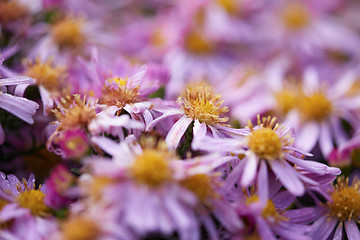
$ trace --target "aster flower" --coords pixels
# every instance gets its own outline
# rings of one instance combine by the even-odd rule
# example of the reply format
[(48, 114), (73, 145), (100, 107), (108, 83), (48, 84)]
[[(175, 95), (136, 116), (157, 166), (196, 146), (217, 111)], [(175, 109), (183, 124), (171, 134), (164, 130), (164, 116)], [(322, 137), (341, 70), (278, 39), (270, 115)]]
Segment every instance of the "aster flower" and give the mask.
[(263, 239), (278, 239), (278, 237), (282, 239), (312, 239), (308, 234), (312, 228), (303, 224), (295, 223), (291, 222), (291, 218), (285, 209), (292, 203), (295, 197), (285, 191), (280, 191), (276, 190), (271, 192), (263, 202), (257, 194), (249, 192), (241, 197), (243, 199), (238, 204), (238, 211), (239, 217), (245, 218), (250, 224), (248, 230), (243, 234), (246, 236), (253, 237), (257, 236)]
[(293, 129), (289, 123), (280, 124), (276, 123), (276, 118), (266, 117), (261, 118), (258, 114), (258, 125), (254, 127), (250, 121), (242, 136), (233, 136), (233, 138), (214, 138), (206, 137), (193, 142), (193, 148), (209, 151), (216, 151), (233, 154), (236, 158), (232, 163), (232, 170), (227, 178), (227, 182), (230, 188), (234, 183), (238, 182), (242, 187), (247, 187), (256, 182), (259, 186), (259, 192), (266, 192), (268, 187), (268, 170), (271, 170), (290, 193), (299, 196), (304, 194), (305, 190), (301, 174), (293, 167), (295, 165), (315, 174), (322, 175), (337, 175), (341, 172), (336, 168), (331, 168), (323, 164), (312, 161), (303, 160), (300, 156), (312, 156), (311, 154), (302, 151), (294, 147), (295, 140), (293, 134)]
[(69, 88), (65, 85), (65, 81), (67, 76), (66, 68), (60, 66), (55, 64), (51, 59), (43, 61), (41, 62), (39, 58), (34, 61), (27, 59), (23, 61), (24, 69), (24, 74), (34, 79), (36, 81), (31, 84), (22, 84), (17, 86), (15, 90), (15, 94), (19, 96), (23, 96), (24, 92), (28, 86), (33, 85), (38, 86), (41, 98), (44, 107), (44, 114), (46, 115), (53, 109), (54, 103), (59, 104), (60, 96), (66, 95), (70, 93)]
[(347, 71), (337, 79), (336, 83), (330, 84), (320, 81), (319, 76), (314, 68), (309, 68), (304, 71), (303, 88), (300, 96), (301, 100), (297, 103), (296, 108), (287, 115), (287, 119), (293, 123), (296, 133), (297, 141), (295, 145), (309, 152), (318, 142), (322, 153), (326, 157), (333, 150), (334, 146), (333, 142), (340, 144), (344, 142), (348, 137), (346, 132), (341, 125), (342, 118), (348, 121), (353, 127), (357, 126), (357, 120), (353, 113), (359, 109), (359, 105), (358, 96), (349, 96), (348, 92), (351, 88), (355, 80), (354, 72)]
[(223, 125), (228, 121), (228, 117), (222, 117), (222, 115), (228, 111), (227, 107), (222, 106), (222, 101), (219, 94), (215, 94), (212, 88), (207, 84), (203, 82), (198, 83), (194, 83), (187, 88), (185, 93), (180, 96), (177, 101), (180, 106), (180, 109), (172, 108), (167, 108), (155, 107), (153, 108), (164, 114), (157, 118), (147, 126), (147, 131), (152, 129), (159, 121), (172, 116), (182, 116), (171, 128), (167, 135), (165, 140), (170, 148), (176, 148), (178, 145), (185, 132), (191, 123), (194, 122), (194, 137), (199, 137), (207, 133), (209, 129), (213, 136), (223, 136), (230, 133), (237, 133), (240, 131)]
[(349, 178), (340, 177), (330, 191), (325, 196), (327, 203), (318, 203), (318, 206), (314, 207), (316, 210), (315, 220), (312, 226), (311, 237), (318, 239), (342, 239), (346, 237), (350, 240), (360, 238), (360, 233), (357, 223), (360, 216), (360, 209), (359, 205), (360, 199), (360, 193), (359, 189), (360, 183), (358, 179), (354, 178), (351, 185), (349, 183)]
[(31, 227), (32, 231), (27, 234), (35, 239), (45, 239), (52, 231), (56, 229), (56, 225), (50, 215), (50, 210), (44, 201), (45, 195), (40, 186), (37, 190), (35, 187), (35, 180), (34, 175), (31, 174), (28, 180), (23, 179), (22, 183), (15, 175), (6, 175), (0, 171), (0, 199), (2, 206), (0, 213), (0, 221), (5, 224), (10, 221), (9, 227), (1, 231), (0, 232), (0, 237), (4, 237), (6, 239), (18, 239), (25, 238), (23, 230), (23, 227)]
[[(113, 157), (112, 161), (95, 157), (88, 160), (86, 165), (94, 179), (92, 186), (96, 183), (103, 183), (94, 196), (97, 200), (100, 192), (100, 201), (111, 205), (116, 204), (116, 211), (123, 221), (117, 224), (128, 224), (138, 237), (157, 232), (168, 235), (178, 232), (180, 239), (199, 239), (199, 221), (193, 211), (199, 203), (198, 197), (205, 201), (211, 196), (211, 189), (201, 189), (196, 187), (191, 183), (200, 177), (202, 183), (206, 183), (209, 179), (204, 174), (227, 161), (215, 156), (210, 156), (202, 160), (198, 159), (189, 159), (185, 162), (178, 160), (176, 156), (163, 141), (156, 142), (151, 138), (140, 138), (140, 144), (128, 137), (124, 142), (117, 143), (105, 138), (93, 138), (93, 142)], [(222, 205), (218, 202), (218, 213), (232, 231), (242, 226), (238, 221), (230, 222), (231, 215), (226, 216), (220, 211)], [(208, 228), (214, 230), (214, 223), (210, 222), (209, 216), (204, 215)], [(200, 195), (193, 194), (192, 191), (197, 191)], [(232, 212), (228, 208), (227, 213)], [(142, 215), (137, 211), (141, 210)], [(178, 183), (181, 179), (185, 180)]]

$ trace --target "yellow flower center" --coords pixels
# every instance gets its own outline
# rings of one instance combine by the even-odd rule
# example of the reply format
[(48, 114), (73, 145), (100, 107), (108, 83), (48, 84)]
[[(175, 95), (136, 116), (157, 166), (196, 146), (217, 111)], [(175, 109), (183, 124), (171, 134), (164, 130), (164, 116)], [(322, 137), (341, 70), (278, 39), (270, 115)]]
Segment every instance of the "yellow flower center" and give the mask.
[(345, 180), (341, 178), (335, 188), (331, 196), (332, 201), (327, 202), (327, 206), (329, 210), (329, 216), (336, 217), (342, 221), (349, 220), (358, 220), (360, 215), (360, 194), (359, 190), (360, 186), (360, 181), (356, 181), (352, 186), (349, 186), (348, 179)]
[(82, 19), (68, 17), (54, 24), (52, 28), (52, 35), (55, 42), (57, 44), (61, 47), (76, 48), (82, 46), (85, 40), (85, 37), (82, 31), (82, 23), (83, 25)]
[(106, 84), (104, 85), (103, 90), (103, 95), (100, 101), (101, 104), (105, 104), (111, 106), (116, 106), (120, 108), (123, 108), (126, 104), (130, 104), (138, 102), (138, 98), (140, 85), (133, 88), (129, 88), (126, 86), (127, 80), (127, 79), (120, 78), (118, 77), (113, 77), (115, 78), (108, 79)]
[(252, 151), (258, 156), (261, 158), (266, 159), (275, 159), (280, 157), (282, 150), (282, 144), (279, 135), (269, 128), (259, 128), (261, 129), (254, 130), (251, 134), (248, 139), (248, 145), (251, 151)]
[(277, 102), (277, 106), (280, 111), (281, 114), (284, 115), (287, 113), (296, 106), (296, 105), (298, 98), (295, 93), (289, 90), (285, 89), (281, 91), (275, 93), (275, 97)]
[(289, 145), (293, 142), (293, 138), (290, 136), (285, 136), (284, 138), (280, 138), (280, 137), (276, 131), (279, 127), (278, 123), (275, 126), (276, 118), (269, 117), (265, 118), (265, 117), (260, 120), (260, 116), (258, 114), (258, 122), (259, 128), (254, 129), (252, 123), (248, 120), (248, 124), (251, 131), (251, 134), (247, 136), (249, 149), (253, 152), (260, 158), (268, 160), (272, 160), (280, 158), (282, 154), (283, 150), (283, 146)]
[(96, 118), (95, 106), (92, 106), (88, 103), (87, 105), (85, 97), (82, 101), (79, 95), (73, 95), (72, 97), (68, 96), (62, 99), (61, 105), (58, 106), (58, 109), (54, 110), (53, 111), (56, 117), (60, 123), (59, 130), (65, 129), (82, 128), (86, 128), (90, 121)]
[(160, 28), (159, 28), (155, 30), (151, 36), (150, 41), (151, 44), (158, 47), (164, 46), (166, 42), (166, 37), (163, 32)]
[(38, 60), (37, 59), (35, 63), (33, 63), (29, 61), (26, 63), (26, 69), (24, 74), (36, 80), (37, 84), (40, 85), (44, 86), (48, 91), (58, 91), (60, 87), (60, 81), (62, 81), (65, 77), (66, 76), (65, 69), (61, 67), (57, 66), (53, 66), (52, 62), (50, 61), (49, 61), (42, 63)]
[(169, 166), (169, 162), (168, 156), (166, 152), (162, 152), (152, 149), (145, 149), (142, 154), (137, 157), (131, 169), (131, 173), (133, 177), (138, 183), (147, 185), (150, 187), (157, 187), (161, 185), (167, 181), (171, 179), (172, 172)]
[(0, 0), (0, 23), (6, 23), (13, 22), (22, 18), (26, 17), (26, 16), (28, 13), (27, 9), (24, 8), (21, 4), (17, 3), (18, 2), (14, 0), (12, 1)]
[(33, 189), (30, 189), (20, 193), (16, 198), (16, 201), (19, 206), (30, 209), (31, 213), (36, 216), (46, 217), (49, 213), (49, 210), (44, 201), (45, 194), (42, 191)]
[(66, 222), (62, 224), (62, 240), (95, 240), (99, 238), (101, 234), (101, 230), (98, 224), (88, 218), (78, 216), (70, 219)]
[(97, 176), (99, 177), (94, 177), (92, 181), (88, 187), (90, 196), (94, 199), (96, 200), (100, 200), (102, 198), (102, 194), (106, 186), (107, 186), (115, 182), (115, 179), (109, 177), (103, 176)]
[(305, 6), (299, 2), (291, 2), (293, 3), (288, 3), (283, 10), (281, 14), (282, 19), (284, 23), (289, 29), (294, 30), (300, 29), (306, 26), (310, 21), (310, 16)]
[(211, 179), (208, 175), (204, 174), (197, 174), (189, 177), (181, 181), (181, 185), (193, 192), (198, 198), (201, 202), (203, 202), (210, 197), (214, 195), (214, 191), (213, 191)]
[(328, 117), (331, 113), (332, 109), (332, 104), (324, 94), (320, 92), (317, 92), (309, 96), (303, 96), (299, 102), (298, 108), (305, 120), (310, 120), (321, 121)]
[[(263, 218), (274, 220), (275, 222), (284, 221), (288, 220), (288, 218), (282, 215), (280, 211), (281, 210), (277, 210), (272, 200), (270, 199), (269, 199), (266, 204), (263, 210), (262, 211), (262, 217), (265, 217)], [(249, 206), (249, 204), (254, 203), (259, 201), (259, 197), (256, 195), (252, 195), (246, 199), (246, 202)]]
[(209, 40), (204, 37), (200, 31), (191, 30), (186, 36), (185, 39), (185, 48), (190, 52), (195, 54), (199, 54), (199, 55), (212, 53), (214, 50), (214, 46)]
[(214, 94), (211, 88), (207, 85), (203, 83), (199, 83), (188, 87), (185, 94), (182, 95), (178, 100), (178, 102), (181, 106), (182, 111), (190, 118), (199, 120), (201, 122), (210, 125), (221, 123), (228, 121), (228, 118), (220, 118), (220, 115), (228, 111), (228, 107), (221, 107), (223, 101), (220, 100), (220, 94)]
[(0, 211), (9, 203), (7, 201), (0, 198)]
[(233, 14), (235, 15), (238, 11), (238, 2), (235, 0), (217, 0), (217, 2), (227, 13), (231, 15)]

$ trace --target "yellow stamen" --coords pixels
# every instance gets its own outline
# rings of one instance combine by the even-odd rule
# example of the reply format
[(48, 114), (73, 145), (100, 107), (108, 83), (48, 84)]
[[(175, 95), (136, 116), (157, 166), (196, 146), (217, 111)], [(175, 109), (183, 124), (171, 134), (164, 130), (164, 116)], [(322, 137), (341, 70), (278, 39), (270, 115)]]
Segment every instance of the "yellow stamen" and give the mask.
[(336, 217), (342, 221), (351, 220), (359, 220), (360, 212), (360, 192), (359, 190), (360, 186), (360, 182), (358, 179), (354, 181), (352, 185), (349, 185), (349, 181), (347, 177), (345, 180), (342, 176), (338, 180), (333, 192), (331, 195), (331, 201), (327, 202), (327, 206), (329, 210), (328, 216), (332, 217)]
[(181, 181), (181, 185), (193, 192), (198, 198), (201, 202), (203, 202), (210, 197), (211, 197), (215, 195), (215, 193), (213, 189), (211, 179), (208, 175), (204, 174), (197, 174), (189, 177)]
[(157, 187), (170, 180), (172, 173), (169, 167), (169, 157), (167, 152), (163, 152), (153, 149), (145, 149), (142, 154), (137, 157), (131, 169), (131, 173), (133, 177), (138, 183), (146, 185), (150, 187)]
[(9, 203), (7, 201), (0, 198), (0, 211)]
[(49, 208), (46, 206), (44, 201), (45, 195), (42, 191), (33, 189), (28, 189), (28, 190), (21, 192), (20, 193), (16, 198), (16, 202), (17, 202), (19, 206), (30, 209), (31, 213), (36, 216), (46, 217), (49, 213)]
[(294, 140), (292, 136), (288, 136), (280, 137), (276, 131), (280, 126), (276, 122), (276, 118), (264, 117), (261, 120), (258, 114), (258, 122), (259, 128), (254, 128), (250, 120), (248, 122), (248, 126), (251, 130), (251, 134), (247, 136), (249, 149), (252, 151), (260, 158), (268, 160), (272, 160), (280, 158), (285, 150), (283, 150), (283, 146), (287, 146), (292, 144)]
[[(282, 215), (281, 210), (276, 209), (276, 208), (272, 200), (270, 199), (269, 199), (266, 204), (262, 212), (262, 216), (267, 219), (270, 219), (276, 222), (283, 221), (287, 221), (288, 219), (288, 218)], [(246, 199), (246, 202), (248, 205), (259, 201), (260, 200), (258, 196), (256, 195), (252, 195)]]
[(317, 121), (321, 121), (328, 117), (331, 114), (332, 110), (332, 104), (328, 98), (321, 92), (316, 92), (309, 96), (303, 96), (299, 102), (298, 108), (305, 121), (313, 120)]
[(68, 17), (56, 23), (55, 23), (52, 29), (52, 35), (54, 40), (60, 47), (77, 48), (81, 46), (82, 46), (85, 41), (85, 37), (82, 31), (82, 28), (83, 20), (79, 18), (72, 18)]
[(201, 122), (211, 125), (221, 123), (228, 121), (228, 118), (220, 118), (220, 115), (228, 111), (228, 107), (221, 107), (223, 101), (220, 100), (220, 95), (214, 93), (210, 86), (206, 84), (202, 83), (198, 83), (188, 87), (185, 94), (182, 95), (178, 100), (178, 102), (181, 106), (182, 111), (190, 118), (199, 120)]
[(65, 98), (61, 99), (61, 105), (58, 106), (58, 109), (54, 110), (53, 111), (56, 117), (60, 123), (59, 129), (57, 130), (67, 129), (82, 128), (86, 128), (88, 124), (91, 120), (95, 119), (96, 117), (95, 105), (92, 105), (86, 102), (86, 98), (81, 99), (81, 97), (76, 94), (72, 96), (68, 96)]
[(115, 179), (108, 177), (104, 176), (100, 176), (98, 177), (94, 177), (90, 184), (89, 185), (85, 185), (88, 187), (90, 196), (95, 200), (99, 200), (102, 198), (103, 192), (106, 187), (107, 186), (112, 184), (115, 183)]
[(88, 218), (80, 216), (76, 216), (63, 223), (61, 227), (62, 229), (62, 240), (91, 240), (98, 239), (98, 238), (101, 234), (101, 229), (98, 224), (94, 221)]
[(36, 81), (38, 85), (42, 85), (44, 87), (49, 91), (59, 91), (61, 81), (63, 81), (66, 76), (65, 68), (60, 67), (58, 66), (54, 66), (51, 60), (45, 62), (41, 62), (37, 59), (35, 62), (27, 61), (25, 63), (25, 67), (26, 69), (24, 74), (36, 80)]
[(155, 46), (158, 47), (164, 46), (166, 43), (166, 37), (163, 32), (160, 28), (157, 28), (152, 34), (150, 39), (150, 43)]
[(135, 103), (140, 99), (138, 99), (139, 91), (140, 86), (135, 86), (137, 87), (131, 88), (127, 87), (127, 79), (117, 77), (113, 77), (115, 78), (108, 79), (106, 84), (104, 85), (103, 90), (103, 95), (100, 101), (101, 104), (105, 104), (111, 106), (116, 106), (120, 108), (123, 108), (126, 104), (130, 104)]
[(193, 53), (196, 54), (208, 54), (213, 52), (214, 50), (214, 46), (209, 40), (204, 37), (202, 33), (198, 31), (192, 30), (186, 35), (185, 40), (185, 47), (188, 51)]
[(288, 28), (292, 30), (296, 30), (305, 27), (310, 21), (310, 16), (305, 6), (299, 2), (291, 2), (286, 5), (281, 14), (283, 22)]
[(231, 15), (236, 15), (234, 14), (238, 13), (239, 4), (238, 1), (234, 0), (217, 0), (217, 2), (227, 13)]
[(284, 89), (281, 91), (279, 91), (275, 93), (275, 98), (277, 102), (277, 106), (281, 115), (285, 115), (296, 106), (298, 100), (298, 96), (297, 96), (295, 91), (291, 91), (290, 89)]
[(28, 10), (20, 4), (15, 0), (9, 1), (0, 0), (0, 23), (8, 23), (13, 22), (22, 18), (25, 18), (28, 14)]

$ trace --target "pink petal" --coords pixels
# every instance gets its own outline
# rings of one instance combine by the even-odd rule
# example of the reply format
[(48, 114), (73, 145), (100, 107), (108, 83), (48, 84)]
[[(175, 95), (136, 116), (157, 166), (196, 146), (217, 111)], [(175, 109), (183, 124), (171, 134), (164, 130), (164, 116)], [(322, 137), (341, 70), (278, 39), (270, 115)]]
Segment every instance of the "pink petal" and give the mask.
[(193, 119), (186, 117), (188, 116), (183, 116), (175, 123), (168, 133), (166, 137), (165, 141), (170, 149), (176, 149), (180, 141)]
[(257, 171), (258, 162), (259, 160), (255, 154), (250, 153), (243, 161), (245, 161), (244, 167), (244, 171), (240, 182), (242, 187), (247, 187), (254, 181)]
[(270, 162), (271, 167), (273, 171), (279, 179), (280, 181), (286, 188), (289, 192), (297, 196), (300, 196), (304, 194), (305, 190), (303, 183), (300, 180), (298, 174), (299, 174), (294, 168), (290, 166), (287, 162), (275, 160)]
[(351, 220), (352, 221), (345, 221), (345, 229), (347, 236), (349, 240), (359, 240), (360, 238), (360, 234), (359, 229), (355, 221)]
[(329, 154), (333, 149), (334, 148), (330, 131), (330, 127), (326, 123), (322, 123), (321, 126), (319, 143), (321, 151), (324, 157), (327, 158)]
[(319, 137), (320, 127), (317, 123), (313, 122), (308, 122), (310, 123), (307, 123), (298, 131), (295, 140), (296, 138), (296, 146), (303, 150), (307, 151), (311, 151), (316, 144), (318, 140)]

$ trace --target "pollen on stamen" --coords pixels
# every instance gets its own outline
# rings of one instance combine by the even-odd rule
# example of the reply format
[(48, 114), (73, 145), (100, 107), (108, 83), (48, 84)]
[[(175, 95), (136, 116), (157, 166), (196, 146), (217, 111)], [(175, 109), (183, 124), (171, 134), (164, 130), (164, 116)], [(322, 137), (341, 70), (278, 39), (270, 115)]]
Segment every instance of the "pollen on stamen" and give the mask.
[(85, 41), (85, 36), (82, 30), (83, 20), (82, 18), (67, 17), (55, 23), (51, 31), (54, 42), (59, 45), (58, 46), (62, 47), (73, 48), (77, 48), (83, 45)]
[(199, 120), (201, 122), (210, 125), (227, 122), (229, 118), (221, 118), (220, 115), (228, 112), (228, 108), (221, 106), (223, 102), (219, 94), (215, 94), (210, 86), (204, 83), (196, 83), (198, 84), (191, 85), (187, 88), (185, 93), (178, 98), (178, 102), (181, 106), (182, 111), (190, 118)]
[(360, 212), (360, 183), (359, 179), (355, 179), (351, 185), (349, 185), (349, 179), (347, 178), (341, 177), (337, 179), (337, 183), (334, 187), (334, 190), (331, 195), (331, 201), (328, 201), (325, 206), (329, 209), (328, 216), (337, 218), (342, 221), (359, 220)]
[(80, 96), (76, 94), (68, 97), (61, 99), (61, 103), (58, 107), (58, 109), (53, 110), (54, 113), (60, 124), (58, 131), (59, 130), (67, 129), (82, 128), (86, 128), (89, 122), (96, 118), (95, 104), (87, 103), (85, 96), (82, 100)]
[(0, 23), (8, 23), (16, 21), (27, 16), (28, 14), (28, 10), (15, 0), (11, 1), (2, 1), (4, 0), (0, 1)]
[(62, 235), (62, 239), (65, 240), (87, 240), (98, 239), (98, 238), (101, 234), (101, 229), (98, 224), (94, 221), (88, 218), (80, 216), (76, 216), (71, 218), (65, 222), (61, 225)]
[(289, 29), (294, 30), (300, 29), (304, 27), (309, 24), (310, 20), (310, 16), (305, 6), (299, 2), (294, 1), (287, 4), (281, 13), (281, 16), (284, 23)]
[[(276, 222), (282, 221), (286, 221), (289, 219), (283, 215), (281, 211), (282, 210), (276, 209), (276, 208), (272, 200), (270, 199), (269, 199), (266, 204), (262, 211), (262, 216), (267, 219), (270, 219)], [(259, 197), (256, 195), (252, 195), (246, 199), (246, 203), (249, 204), (254, 203), (260, 201)]]
[(209, 197), (213, 197), (216, 196), (212, 184), (211, 177), (205, 174), (197, 174), (188, 177), (180, 182), (183, 186), (195, 194), (201, 202), (202, 202), (206, 201)]
[(60, 87), (61, 82), (66, 78), (66, 73), (65, 68), (59, 66), (55, 66), (55, 64), (53, 64), (52, 60), (47, 60), (49, 61), (42, 62), (38, 59), (34, 61), (35, 62), (28, 60), (24, 61), (25, 70), (24, 74), (34, 79), (38, 85), (42, 85), (44, 87), (49, 91), (57, 91)]
[(138, 102), (139, 98), (138, 98), (140, 86), (136, 86), (132, 88), (128, 87), (127, 83), (128, 79), (126, 78), (125, 78), (114, 77), (107, 80), (102, 90), (103, 94), (100, 100), (100, 104), (105, 104), (111, 106), (116, 106), (120, 108), (123, 108), (126, 104), (130, 104)]
[(308, 120), (321, 121), (328, 117), (331, 113), (333, 109), (333, 107), (331, 101), (326, 97), (324, 93), (320, 92), (316, 92), (311, 95), (307, 96), (303, 96), (301, 101), (299, 101), (298, 108), (301, 115), (304, 119), (304, 120)]
[(293, 140), (291, 136), (280, 137), (276, 130), (280, 127), (278, 123), (276, 123), (276, 117), (263, 117), (261, 120), (259, 115), (257, 116), (258, 120), (257, 121), (258, 127), (256, 128), (253, 126), (250, 120), (248, 122), (248, 127), (252, 133), (247, 137), (249, 149), (252, 151), (260, 158), (268, 160), (272, 160), (277, 159), (281, 157), (283, 153), (283, 146), (290, 145)]
[(172, 156), (171, 152), (168, 152), (162, 149), (144, 149), (142, 154), (136, 157), (135, 161), (133, 165), (130, 169), (130, 172), (135, 181), (140, 184), (143, 184), (151, 188), (155, 188), (160, 186), (165, 183), (171, 180), (172, 174), (172, 170), (170, 169), (169, 162)]
[(36, 188), (30, 189), (27, 185), (25, 181), (24, 180), (25, 187), (25, 191), (20, 191), (19, 195), (16, 198), (16, 203), (20, 206), (24, 208), (28, 208), (31, 212), (33, 215), (43, 217), (47, 216), (49, 213), (49, 208), (46, 206), (44, 201), (45, 195), (42, 191), (38, 190), (34, 189)]
[(202, 33), (198, 31), (192, 30), (186, 35), (184, 45), (185, 43), (185, 48), (190, 52), (196, 54), (202, 55), (203, 54), (208, 54), (213, 52), (215, 47), (214, 46), (209, 40), (204, 37)]

